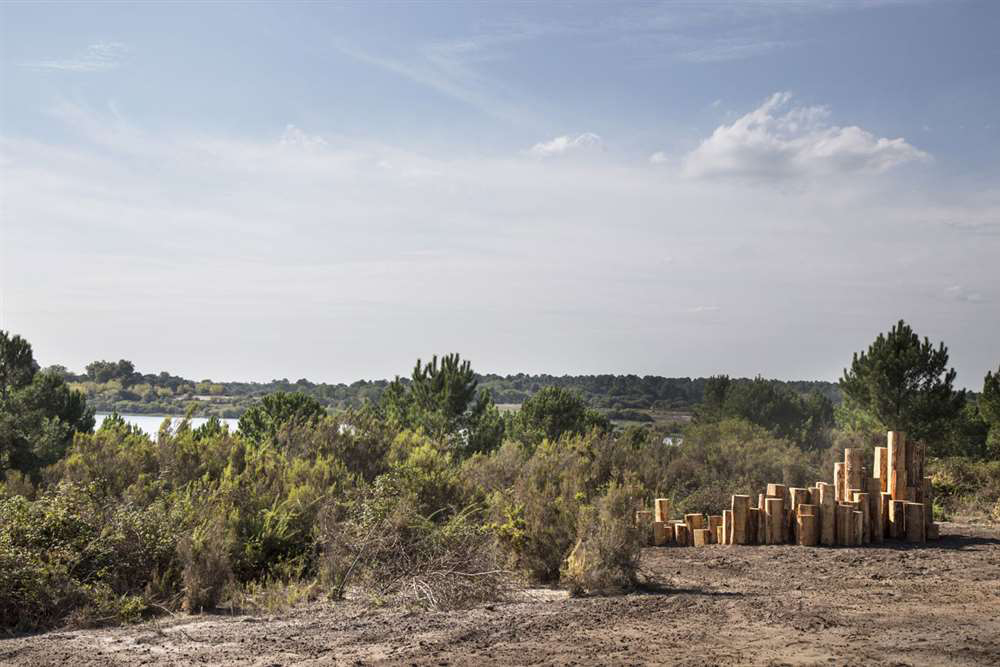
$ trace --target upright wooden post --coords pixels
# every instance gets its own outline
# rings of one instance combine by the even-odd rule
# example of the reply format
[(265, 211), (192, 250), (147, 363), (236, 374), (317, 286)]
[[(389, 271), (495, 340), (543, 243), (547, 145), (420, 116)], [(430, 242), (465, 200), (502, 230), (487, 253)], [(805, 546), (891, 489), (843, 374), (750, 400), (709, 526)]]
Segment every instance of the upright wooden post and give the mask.
[(670, 500), (666, 498), (657, 498), (654, 502), (654, 521), (669, 522), (670, 520)]
[(833, 485), (821, 482), (818, 483), (819, 503), (820, 543), (825, 546), (832, 546), (836, 544), (836, 503)]
[(758, 509), (757, 544), (763, 545), (768, 543), (767, 538), (766, 503), (766, 493), (762, 493), (758, 495)]
[(869, 540), (873, 543), (882, 543), (884, 536), (882, 514), (882, 496), (881, 496), (879, 479), (873, 477), (868, 479), (869, 530)]
[(887, 490), (891, 495), (893, 500), (907, 500), (906, 491), (908, 486), (906, 464), (906, 446), (905, 433), (898, 431), (889, 431), (887, 435), (887, 446), (888, 454), (887, 458), (888, 482)]
[(882, 524), (882, 532), (884, 537), (889, 538), (891, 537), (890, 524), (890, 506), (892, 501), (891, 494), (887, 492), (880, 493)]
[(715, 543), (717, 536), (717, 528), (723, 525), (723, 515), (710, 515), (708, 518), (708, 528), (710, 532), (709, 536), (710, 538), (710, 543)]
[(853, 513), (853, 531), (852, 546), (862, 546), (863, 542), (864, 520), (862, 511), (855, 510)]
[(789, 489), (789, 497), (791, 502), (790, 513), (790, 538), (791, 542), (796, 544), (800, 543), (798, 532), (797, 509), (799, 505), (808, 503), (809, 490), (805, 488), (795, 487)]
[(731, 501), (731, 539), (727, 538), (727, 543), (742, 545), (747, 544), (747, 533), (749, 518), (749, 496), (745, 495), (733, 495)]
[(905, 525), (905, 501), (901, 500), (891, 500), (889, 504), (889, 536), (893, 539), (899, 540), (904, 539), (906, 534)]
[(880, 492), (887, 492), (888, 476), (888, 468), (887, 463), (888, 451), (888, 447), (876, 447), (874, 454), (874, 462), (872, 474), (874, 478), (879, 479), (880, 488)]
[(796, 533), (798, 537), (798, 544), (804, 546), (817, 546), (819, 538), (819, 527), (817, 509), (815, 505), (802, 503), (797, 508), (797, 528)]
[(835, 498), (836, 502), (844, 502), (846, 494), (844, 463), (840, 462), (836, 462), (834, 465), (834, 476)]
[(669, 542), (668, 531), (672, 534), (672, 525), (668, 523), (660, 521), (653, 521), (652, 525), (653, 531), (653, 546), (664, 546)]
[(747, 538), (745, 544), (753, 545), (760, 544), (758, 537), (758, 526), (760, 521), (760, 517), (762, 513), (760, 509), (756, 507), (751, 507), (748, 511), (747, 531), (746, 534)]
[(730, 534), (731, 535), (733, 519), (731, 510), (724, 510), (722, 516), (722, 523), (721, 528), (717, 533), (721, 536), (717, 543), (726, 545), (731, 544)]
[(711, 543), (710, 538), (711, 530), (706, 528), (701, 528), (693, 530), (693, 546), (698, 547), (702, 547)]
[(767, 533), (767, 544), (782, 544), (783, 527), (785, 524), (784, 499), (776, 497), (768, 497), (765, 501), (765, 509)]
[(684, 520), (687, 527), (688, 538), (689, 542), (693, 543), (694, 530), (704, 528), (704, 515), (699, 513), (689, 513), (684, 515)]
[(870, 513), (869, 494), (855, 491), (853, 495), (853, 500), (857, 506), (857, 509), (862, 512), (862, 532), (860, 544), (866, 544), (871, 542)]
[(848, 505), (837, 503), (835, 508), (836, 526), (836, 542), (838, 546), (849, 546), (850, 538), (853, 508)]
[[(864, 490), (863, 482), (861, 450), (856, 448), (845, 448), (844, 453), (844, 472), (846, 488), (849, 490), (853, 489)], [(853, 500), (849, 494), (847, 500)]]
[(926, 537), (924, 515), (924, 505), (920, 503), (907, 502), (904, 507), (905, 515), (905, 533), (907, 542), (916, 543), (922, 543), (926, 541)]
[(933, 495), (932, 478), (925, 476), (922, 481), (922, 501), (924, 505), (925, 531), (929, 537), (930, 534), (929, 528), (934, 523), (933, 504)]
[(675, 540), (678, 546), (688, 546), (689, 542), (689, 536), (687, 524), (683, 522), (674, 522)]

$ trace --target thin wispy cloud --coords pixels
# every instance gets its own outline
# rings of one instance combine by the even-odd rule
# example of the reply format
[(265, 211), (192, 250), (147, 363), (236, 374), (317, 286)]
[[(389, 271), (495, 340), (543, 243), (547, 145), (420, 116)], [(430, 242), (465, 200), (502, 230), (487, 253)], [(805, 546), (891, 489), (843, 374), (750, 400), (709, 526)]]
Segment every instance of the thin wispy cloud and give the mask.
[(791, 46), (795, 42), (776, 40), (753, 40), (741, 38), (726, 38), (685, 50), (680, 51), (676, 57), (680, 60), (691, 63), (716, 63), (748, 59), (776, 51)]
[(81, 53), (72, 58), (51, 60), (44, 60), (22, 63), (23, 67), (40, 70), (55, 70), (75, 72), (98, 72), (112, 70), (119, 67), (128, 47), (123, 43), (111, 41), (101, 41), (90, 45)]
[(759, 107), (728, 125), (721, 125), (685, 158), (684, 171), (689, 177), (738, 177), (754, 179), (784, 179), (797, 176), (822, 174), (881, 173), (906, 163), (930, 161), (930, 155), (914, 147), (902, 138), (886, 139), (856, 126), (841, 127), (829, 123), (830, 110), (822, 106), (792, 106), (792, 93), (780, 92), (772, 95)]
[(545, 158), (588, 150), (599, 149), (603, 146), (603, 140), (599, 135), (588, 132), (575, 136), (563, 135), (544, 142), (537, 143), (529, 150), (530, 154), (537, 157)]
[(949, 299), (965, 303), (976, 304), (982, 303), (986, 300), (981, 292), (968, 288), (962, 285), (954, 285), (946, 288), (945, 293)]

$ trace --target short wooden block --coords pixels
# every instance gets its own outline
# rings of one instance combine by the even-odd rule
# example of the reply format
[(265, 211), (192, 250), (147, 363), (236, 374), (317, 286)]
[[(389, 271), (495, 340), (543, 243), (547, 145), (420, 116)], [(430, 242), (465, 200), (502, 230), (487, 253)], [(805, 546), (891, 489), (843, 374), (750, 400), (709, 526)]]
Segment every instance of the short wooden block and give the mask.
[(708, 522), (707, 527), (710, 531), (710, 543), (716, 543), (717, 528), (723, 525), (723, 515), (710, 515), (708, 518)]
[(652, 525), (653, 533), (653, 546), (664, 546), (669, 542), (668, 531), (672, 532), (672, 528), (669, 528), (669, 524), (661, 521), (653, 521)]
[(678, 546), (689, 546), (689, 534), (687, 525), (682, 522), (674, 523), (675, 541)]
[(905, 501), (892, 499), (889, 503), (889, 537), (899, 540), (905, 539), (906, 535), (905, 524)]
[(907, 542), (916, 543), (922, 543), (926, 541), (925, 525), (924, 518), (924, 505), (920, 503), (907, 502), (904, 507), (905, 517), (905, 533)]
[(784, 509), (784, 499), (777, 497), (767, 497), (765, 501), (766, 544), (782, 544), (785, 530), (786, 520)]
[(700, 528), (693, 531), (693, 546), (698, 547), (702, 547), (711, 544), (711, 538), (710, 540), (711, 531), (707, 528)]

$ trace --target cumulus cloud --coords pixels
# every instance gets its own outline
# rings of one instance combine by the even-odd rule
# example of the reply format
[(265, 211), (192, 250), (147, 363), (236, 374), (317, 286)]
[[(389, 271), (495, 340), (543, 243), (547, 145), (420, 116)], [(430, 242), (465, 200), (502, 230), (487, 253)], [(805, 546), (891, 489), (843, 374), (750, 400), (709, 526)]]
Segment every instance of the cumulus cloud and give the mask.
[(128, 49), (126, 45), (119, 42), (109, 41), (101, 41), (88, 46), (86, 50), (72, 58), (57, 60), (46, 60), (22, 63), (22, 66), (33, 69), (70, 71), (77, 72), (96, 72), (114, 69), (120, 65), (121, 59)]
[(556, 137), (549, 141), (537, 143), (530, 149), (529, 153), (535, 156), (545, 158), (585, 150), (599, 148), (604, 144), (599, 135), (590, 132), (586, 132), (574, 137), (566, 135)]
[(881, 173), (907, 162), (927, 161), (931, 157), (902, 138), (891, 139), (877, 136), (857, 126), (842, 127), (829, 124), (830, 110), (821, 106), (792, 106), (792, 93), (780, 92), (774, 94), (759, 107), (728, 125), (721, 125), (685, 158), (684, 173), (691, 177), (738, 177), (756, 179), (782, 179), (801, 175), (865, 173)]

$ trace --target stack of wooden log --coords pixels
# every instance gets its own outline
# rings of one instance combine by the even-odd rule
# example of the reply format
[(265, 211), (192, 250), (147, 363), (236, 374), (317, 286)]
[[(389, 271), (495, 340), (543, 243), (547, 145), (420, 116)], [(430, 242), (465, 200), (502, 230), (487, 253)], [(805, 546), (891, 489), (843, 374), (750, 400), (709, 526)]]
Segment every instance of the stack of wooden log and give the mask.
[(720, 515), (686, 514), (679, 520), (671, 519), (670, 499), (656, 499), (652, 511), (644, 510), (636, 513), (637, 523), (649, 532), (649, 542), (655, 546), (674, 545), (680, 546), (782, 544), (796, 544), (804, 546), (859, 546), (882, 543), (886, 539), (921, 543), (938, 537), (938, 528), (933, 519), (930, 478), (924, 475), (925, 447), (920, 443), (907, 443), (904, 433), (892, 431), (887, 434), (887, 446), (875, 448), (872, 466), (864, 467), (860, 449), (845, 449), (843, 462), (834, 463), (833, 483), (819, 482), (808, 488), (788, 487), (782, 484), (771, 484), (755, 497), (748, 495), (732, 495), (731, 506)]

